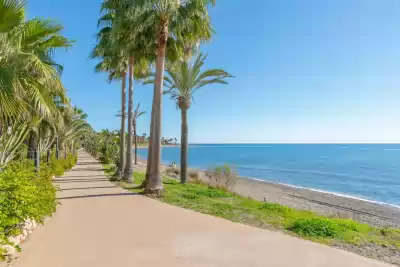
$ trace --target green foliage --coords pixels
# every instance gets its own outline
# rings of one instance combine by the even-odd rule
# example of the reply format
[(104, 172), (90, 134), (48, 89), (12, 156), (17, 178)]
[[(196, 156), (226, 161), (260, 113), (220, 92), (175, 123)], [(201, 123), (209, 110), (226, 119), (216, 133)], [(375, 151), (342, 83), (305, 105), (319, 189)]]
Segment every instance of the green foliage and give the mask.
[(314, 218), (310, 219), (298, 219), (287, 229), (293, 232), (302, 236), (315, 237), (338, 237), (341, 235), (342, 231), (338, 224), (328, 219), (318, 218)]
[(293, 210), (288, 207), (284, 206), (274, 203), (264, 203), (258, 208), (261, 210), (272, 212), (276, 212), (283, 213), (292, 211)]
[[(76, 155), (69, 154), (66, 159), (57, 160), (53, 156), (49, 165), (43, 162), (40, 166), (39, 173), (36, 172), (32, 161), (27, 161), (12, 162), (0, 172), (0, 244), (8, 244), (7, 236), (13, 235), (19, 231), (22, 223), (27, 219), (34, 219), (38, 222), (43, 222), (44, 218), (51, 215), (55, 212), (57, 203), (56, 196), (57, 189), (52, 182), (53, 175), (61, 175), (67, 170), (71, 169), (75, 164), (77, 159)], [(0, 260), (1, 258), (1, 250), (0, 252)]]
[(120, 141), (120, 137), (119, 132), (115, 131), (110, 131), (107, 129), (97, 133), (93, 132), (86, 136), (86, 138), (84, 142), (86, 150), (94, 157), (98, 157), (103, 164), (113, 164), (118, 165), (119, 157)]
[(61, 176), (63, 175), (65, 170), (63, 160), (58, 160), (54, 157), (51, 158), (50, 167), (51, 169), (53, 174), (56, 176)]
[(35, 171), (32, 163), (27, 161), (21, 162), (14, 162), (7, 166), (0, 174), (0, 244), (7, 243), (6, 237), (12, 234), (19, 229), (21, 223), (28, 218), (33, 219), (41, 223), (45, 217), (54, 213), (56, 208), (56, 189), (53, 185), (51, 180), (52, 172), (51, 168), (45, 164), (41, 165), (39, 176)]
[(56, 176), (61, 176), (65, 173), (64, 172), (69, 170), (75, 165), (77, 161), (77, 157), (76, 155), (68, 154), (66, 159), (60, 158), (58, 161), (55, 156), (52, 157), (49, 166), (51, 170), (51, 173)]
[[(226, 78), (234, 77), (222, 69), (209, 69), (201, 71), (207, 57), (200, 53), (191, 63), (188, 59), (184, 59), (177, 61), (173, 64), (168, 64), (166, 68), (166, 75), (164, 77), (164, 83), (168, 90), (164, 93), (170, 94), (171, 98), (177, 102), (177, 106), (182, 109), (189, 109), (193, 95), (197, 90), (207, 85), (214, 84), (227, 84)], [(145, 83), (155, 83), (155, 74), (151, 74)]]
[(62, 84), (60, 74), (62, 67), (54, 61), (54, 51), (60, 48), (66, 48), (71, 46), (71, 42), (61, 35), (62, 26), (57, 24), (50, 20), (36, 18), (28, 20), (24, 15), (25, 1), (17, 0), (0, 1), (0, 45), (2, 53), (0, 60), (1, 69), (0, 76), (0, 83), (2, 86), (2, 92), (0, 95), (0, 117), (2, 121), (13, 122), (21, 118), (21, 112), (28, 116), (23, 117), (25, 121), (31, 121), (33, 114), (41, 116), (51, 116), (54, 109), (54, 99), (58, 99), (67, 104), (66, 90)]

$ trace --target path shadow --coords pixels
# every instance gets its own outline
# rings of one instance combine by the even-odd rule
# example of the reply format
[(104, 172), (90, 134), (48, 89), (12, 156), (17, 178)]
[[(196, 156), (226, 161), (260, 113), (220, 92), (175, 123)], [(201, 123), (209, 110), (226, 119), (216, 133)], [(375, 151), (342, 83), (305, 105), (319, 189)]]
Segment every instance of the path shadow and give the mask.
[(76, 199), (84, 198), (88, 198), (103, 197), (110, 197), (127, 196), (134, 196), (141, 195), (138, 193), (118, 193), (116, 194), (103, 194), (87, 195), (77, 196), (61, 197), (56, 199), (59, 200)]
[(79, 162), (74, 166), (79, 166), (94, 165), (98, 165), (98, 163), (96, 162)]
[(54, 182), (55, 184), (64, 183), (81, 183), (98, 182), (105, 182), (110, 180), (108, 179), (79, 179), (75, 180), (71, 179), (65, 179), (67, 180), (55, 181)]
[(69, 172), (82, 171), (103, 171), (106, 169), (102, 168), (75, 168), (70, 170), (69, 171)]
[(120, 188), (116, 186), (95, 186), (93, 187), (86, 187), (70, 188), (62, 189), (59, 191), (65, 191), (78, 190), (93, 189), (100, 189), (115, 188)]
[(88, 178), (86, 179), (94, 177), (102, 178), (106, 179), (107, 177), (104, 175), (85, 175), (83, 176), (68, 176), (68, 178), (64, 176), (63, 176), (53, 179), (54, 181), (65, 180), (72, 180), (78, 178)]

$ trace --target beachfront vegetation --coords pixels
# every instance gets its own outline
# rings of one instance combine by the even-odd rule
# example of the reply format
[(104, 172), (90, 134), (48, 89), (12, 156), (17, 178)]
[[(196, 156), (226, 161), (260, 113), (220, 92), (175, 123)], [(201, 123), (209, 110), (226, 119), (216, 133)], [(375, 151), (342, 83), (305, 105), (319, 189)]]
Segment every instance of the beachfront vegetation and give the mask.
[[(150, 39), (146, 38), (149, 32), (143, 17), (145, 9), (140, 8), (135, 1), (104, 0), (101, 6), (102, 17), (99, 20), (99, 25), (106, 25), (99, 31), (98, 38), (99, 42), (94, 51), (92, 56), (107, 61), (112, 62), (108, 68), (99, 68), (101, 70), (116, 74), (122, 78), (123, 88), (125, 83), (125, 75), (119, 75), (128, 73), (128, 114), (127, 143), (130, 148), (133, 141), (133, 78), (138, 79), (149, 71), (149, 65), (154, 57), (154, 53), (150, 54), (148, 48), (152, 43)], [(122, 177), (127, 180), (130, 180), (133, 172), (132, 149), (127, 149), (126, 154), (125, 165), (123, 169), (123, 159), (121, 162), (119, 171), (123, 171)], [(121, 119), (121, 140), (124, 138), (124, 123), (125, 115)], [(121, 111), (123, 115), (125, 114), (125, 100), (123, 95)], [(125, 149), (121, 141), (120, 149), (122, 154)]]
[(71, 157), (59, 160), (53, 159), (51, 164), (41, 163), (39, 173), (36, 172), (32, 161), (13, 161), (5, 168), (0, 173), (0, 210), (0, 259), (4, 259), (5, 250), (1, 247), (4, 245), (15, 245), (7, 239), (11, 236), (20, 235), (22, 224), (28, 219), (41, 223), (45, 217), (52, 215), (55, 212), (57, 203), (56, 198), (56, 187), (53, 186), (52, 181), (53, 175), (60, 175), (71, 168), (76, 163), (76, 157)]
[[(206, 57), (200, 53), (192, 63), (186, 57), (173, 63), (167, 65), (166, 70), (167, 75), (164, 78), (164, 82), (167, 89), (164, 93), (169, 94), (174, 101), (176, 101), (177, 106), (181, 111), (181, 158), (180, 162), (181, 166), (180, 175), (180, 179), (181, 183), (186, 183), (188, 178), (188, 125), (187, 112), (191, 105), (194, 94), (198, 89), (210, 84), (227, 84), (226, 79), (233, 76), (221, 69), (214, 69), (202, 70)], [(155, 76), (153, 75), (144, 83), (155, 83)]]
[[(76, 163), (76, 151), (82, 137), (90, 127), (85, 121), (86, 116), (82, 110), (72, 106), (67, 95), (67, 91), (61, 81), (62, 66), (53, 60), (56, 50), (69, 48), (73, 42), (64, 37), (61, 33), (63, 27), (49, 19), (36, 18), (28, 20), (25, 15), (25, 1), (19, 0), (2, 0), (0, 4), (0, 45), (1, 49), (0, 66), (0, 250), (3, 245), (9, 243), (8, 236), (18, 233), (24, 220), (34, 219), (40, 222), (46, 216), (50, 215), (55, 211), (56, 203), (55, 194), (56, 188), (52, 185), (51, 178), (55, 175), (61, 175)], [(2, 251), (0, 251), (0, 257), (4, 256)]]
[[(165, 0), (145, 0), (141, 1), (131, 0), (120, 1), (116, 0), (103, 0), (101, 8), (102, 15), (99, 20), (100, 30), (98, 36), (98, 43), (92, 54), (92, 58), (100, 58), (101, 62), (95, 70), (109, 72), (110, 80), (115, 77), (122, 78), (122, 92), (124, 92), (125, 76), (128, 72), (128, 139), (129, 149), (126, 149), (126, 162), (123, 175), (124, 179), (130, 180), (132, 175), (132, 151), (129, 147), (132, 143), (133, 103), (133, 78), (139, 79), (147, 75), (150, 71), (150, 66), (155, 62), (154, 90), (151, 116), (147, 178), (143, 185), (148, 193), (160, 193), (163, 189), (160, 170), (162, 103), (162, 97), (165, 63), (168, 58), (168, 64), (183, 58), (189, 59), (192, 51), (201, 41), (210, 40), (213, 31), (208, 13), (208, 5), (215, 4), (215, 0), (191, 0), (187, 1)], [(125, 148), (123, 144), (125, 101), (123, 96), (121, 124), (120, 161), (119, 169), (121, 173), (123, 164), (122, 153)]]
[(119, 147), (120, 141), (120, 133), (117, 131), (112, 131), (105, 129), (98, 132), (92, 131), (91, 133), (85, 136), (84, 144), (86, 151), (94, 157), (99, 159), (102, 163), (107, 164), (112, 164), (116, 166), (118, 171), (116, 173), (119, 177), (119, 173), (120, 155), (120, 145)]
[[(189, 55), (188, 51), (190, 51), (201, 41), (210, 39), (213, 32), (207, 8), (209, 4), (215, 4), (215, 0), (196, 0), (186, 1), (164, 0), (147, 0), (142, 7), (155, 23), (155, 27), (157, 46), (156, 51), (157, 55), (154, 87), (153, 106), (151, 120), (150, 135), (151, 141), (149, 149), (148, 165), (145, 185), (147, 193), (154, 194), (160, 193), (163, 189), (163, 185), (161, 180), (160, 165), (161, 149), (160, 145), (162, 110), (161, 112), (162, 102), (163, 81), (167, 46), (167, 42), (171, 43), (175, 42), (179, 44), (184, 57)], [(168, 49), (169, 54), (172, 50)]]

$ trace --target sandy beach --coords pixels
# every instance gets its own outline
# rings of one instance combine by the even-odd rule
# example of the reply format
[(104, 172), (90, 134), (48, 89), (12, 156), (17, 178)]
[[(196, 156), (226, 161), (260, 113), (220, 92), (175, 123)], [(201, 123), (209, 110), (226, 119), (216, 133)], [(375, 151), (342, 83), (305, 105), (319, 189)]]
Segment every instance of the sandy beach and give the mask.
[(400, 209), (396, 207), (372, 202), (325, 192), (321, 192), (314, 190), (299, 188), (292, 186), (245, 178), (239, 178), (232, 191), (244, 196), (248, 196), (261, 201), (265, 201), (273, 203), (278, 203), (292, 208), (312, 211), (325, 216), (332, 217), (349, 218), (360, 222), (369, 224), (378, 227), (388, 226), (400, 228)]
[[(326, 192), (322, 192), (315, 190), (302, 188), (249, 178), (239, 177), (233, 189), (234, 192), (243, 196), (252, 198), (256, 200), (276, 203), (297, 209), (312, 211), (325, 216), (330, 217), (348, 218), (377, 227), (393, 227), (400, 228), (400, 208), (393, 206), (376, 203), (369, 201)], [(140, 160), (135, 170), (145, 172), (146, 161)], [(190, 171), (199, 171), (201, 179), (206, 179), (204, 173), (198, 170), (192, 169)], [(166, 170), (168, 166), (162, 165), (162, 171)]]

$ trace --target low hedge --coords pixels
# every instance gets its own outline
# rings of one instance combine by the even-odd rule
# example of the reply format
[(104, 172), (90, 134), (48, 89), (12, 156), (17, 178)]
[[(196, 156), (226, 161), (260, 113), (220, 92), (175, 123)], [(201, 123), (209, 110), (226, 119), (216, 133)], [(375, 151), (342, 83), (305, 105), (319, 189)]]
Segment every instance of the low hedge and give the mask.
[(61, 158), (58, 160), (54, 157), (52, 157), (50, 165), (52, 171), (55, 176), (61, 176), (65, 173), (64, 172), (69, 170), (76, 164), (77, 160), (77, 156), (75, 155), (69, 154), (66, 159)]
[[(49, 165), (44, 163), (40, 165), (40, 170), (38, 174), (35, 170), (32, 161), (11, 162), (7, 167), (0, 171), (0, 245), (9, 244), (7, 237), (20, 234), (21, 226), (26, 219), (34, 219), (41, 224), (46, 216), (51, 216), (56, 210), (57, 203), (56, 196), (56, 188), (52, 182), (53, 175), (61, 175), (67, 170), (71, 169), (76, 164), (76, 157), (70, 155), (65, 159), (57, 160), (53, 158)], [(0, 259), (2, 259), (4, 251), (0, 249)]]

